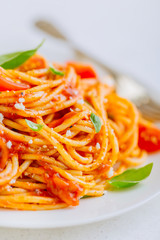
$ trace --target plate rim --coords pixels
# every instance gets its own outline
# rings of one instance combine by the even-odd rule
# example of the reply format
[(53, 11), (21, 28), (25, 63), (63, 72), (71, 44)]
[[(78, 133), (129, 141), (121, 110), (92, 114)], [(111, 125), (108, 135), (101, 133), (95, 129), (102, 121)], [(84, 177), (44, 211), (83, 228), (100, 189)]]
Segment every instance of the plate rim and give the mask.
[(86, 225), (89, 224), (100, 222), (104, 220), (108, 220), (113, 218), (118, 217), (121, 215), (134, 210), (134, 209), (138, 208), (143, 205), (147, 203), (153, 199), (154, 198), (158, 197), (159, 194), (160, 196), (160, 189), (159, 191), (155, 193), (149, 197), (133, 205), (128, 207), (121, 210), (119, 210), (113, 213), (107, 214), (102, 215), (97, 217), (84, 219), (82, 222), (81, 218), (78, 222), (74, 218), (74, 223), (73, 221), (71, 225), (71, 222), (61, 224), (56, 224), (52, 222), (49, 224), (45, 222), (42, 224), (34, 225), (32, 222), (31, 225), (28, 221), (28, 224), (20, 223), (22, 224), (17, 224), (15, 220), (11, 225), (10, 222), (7, 224), (2, 224), (4, 223), (0, 221), (0, 227), (6, 228), (19, 229), (56, 229), (73, 227)]

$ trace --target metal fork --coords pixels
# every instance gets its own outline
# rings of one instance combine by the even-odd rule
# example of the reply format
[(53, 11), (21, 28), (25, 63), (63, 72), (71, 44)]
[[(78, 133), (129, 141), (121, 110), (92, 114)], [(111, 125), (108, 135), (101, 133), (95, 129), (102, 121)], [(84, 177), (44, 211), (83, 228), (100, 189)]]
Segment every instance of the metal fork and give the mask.
[(135, 103), (142, 113), (144, 117), (152, 121), (160, 121), (160, 106), (151, 99), (145, 87), (133, 78), (127, 75), (118, 72), (112, 68), (111, 68), (107, 66), (103, 63), (91, 56), (90, 56), (79, 49), (61, 32), (53, 23), (50, 23), (44, 20), (40, 20), (35, 22), (36, 27), (37, 27), (47, 33), (53, 37), (60, 39), (66, 42), (74, 51), (75, 56), (77, 60), (82, 61), (88, 61), (94, 64), (110, 76), (111, 79), (114, 80), (116, 90), (119, 95), (128, 99)]

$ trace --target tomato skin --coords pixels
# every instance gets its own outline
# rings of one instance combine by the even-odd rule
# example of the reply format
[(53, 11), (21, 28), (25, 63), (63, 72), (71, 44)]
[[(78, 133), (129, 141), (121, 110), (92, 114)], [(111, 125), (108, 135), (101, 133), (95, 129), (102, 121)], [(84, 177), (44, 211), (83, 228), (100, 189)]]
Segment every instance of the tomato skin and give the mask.
[(19, 67), (18, 68), (19, 71), (24, 71), (22, 72), (30, 71), (34, 69), (40, 69), (45, 68), (47, 67), (47, 63), (45, 59), (41, 56), (37, 54), (36, 54), (31, 57), (23, 64)]
[[(38, 69), (45, 68), (47, 65), (46, 60), (42, 57), (36, 54), (33, 56), (23, 64), (19, 67), (18, 68), (19, 71), (23, 71), (24, 72), (29, 71), (34, 69)], [(3, 70), (4, 69), (0, 67), (0, 91), (13, 90), (25, 90), (31, 87), (27, 84), (17, 83), (13, 82), (9, 80), (4, 77), (5, 75)]]
[(2, 68), (0, 68), (0, 91), (13, 90), (24, 90), (30, 88), (30, 85), (18, 83), (13, 82), (3, 77), (2, 76)]
[(62, 201), (68, 204), (69, 205), (75, 206), (79, 204), (79, 198), (82, 192), (83, 192), (83, 188), (77, 183), (73, 181), (65, 179), (57, 173), (52, 174), (54, 175), (50, 175), (46, 174), (45, 177), (47, 185), (47, 189), (50, 194), (55, 196), (59, 198)]
[(150, 153), (160, 151), (160, 129), (156, 128), (155, 126), (151, 126), (140, 124), (139, 125), (139, 137), (138, 144), (141, 149), (146, 151)]
[(97, 78), (97, 74), (93, 68), (93, 67), (87, 64), (85, 64), (77, 62), (67, 62), (67, 66), (70, 66), (74, 68), (76, 72), (82, 79), (85, 78)]

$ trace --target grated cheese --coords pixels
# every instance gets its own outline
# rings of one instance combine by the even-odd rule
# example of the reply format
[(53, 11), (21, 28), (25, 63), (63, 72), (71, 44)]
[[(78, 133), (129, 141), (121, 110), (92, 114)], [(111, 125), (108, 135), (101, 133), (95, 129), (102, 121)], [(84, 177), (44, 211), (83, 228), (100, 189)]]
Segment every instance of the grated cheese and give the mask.
[(78, 95), (78, 91), (76, 90), (74, 90), (74, 92), (77, 96)]
[(112, 166), (109, 171), (107, 173), (107, 177), (110, 178), (112, 177), (114, 173), (113, 168)]
[(92, 150), (92, 146), (90, 146), (89, 149), (90, 153)]
[(96, 145), (96, 149), (99, 150), (100, 149), (100, 145), (97, 141)]
[(82, 99), (81, 99), (76, 102), (79, 104), (84, 104), (84, 100)]
[(24, 107), (23, 103), (16, 103), (14, 106), (15, 108), (21, 110), (25, 110), (25, 105)]
[(19, 102), (21, 103), (25, 102), (25, 99), (23, 98), (19, 98)]
[(9, 149), (11, 149), (12, 144), (13, 143), (9, 140), (6, 144)]
[(75, 111), (80, 111), (80, 109), (79, 108), (75, 108)]
[(70, 137), (71, 136), (71, 132), (72, 131), (68, 130), (66, 132), (66, 137)]
[(8, 183), (13, 184), (16, 182), (16, 179), (13, 179)]
[(1, 112), (0, 114), (0, 123), (2, 123), (4, 119), (4, 116)]

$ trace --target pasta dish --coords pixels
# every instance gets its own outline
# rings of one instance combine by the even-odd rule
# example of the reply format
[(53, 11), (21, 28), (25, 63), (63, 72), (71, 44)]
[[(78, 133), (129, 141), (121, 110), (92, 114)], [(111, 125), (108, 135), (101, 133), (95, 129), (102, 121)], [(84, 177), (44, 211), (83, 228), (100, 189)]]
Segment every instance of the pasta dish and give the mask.
[(25, 210), (47, 210), (63, 208), (78, 205), (81, 198), (87, 196), (95, 197), (102, 196), (109, 185), (106, 181), (122, 173), (129, 168), (141, 165), (145, 162), (148, 152), (154, 152), (160, 149), (160, 136), (157, 128), (150, 122), (142, 118), (141, 114), (133, 104), (127, 100), (120, 97), (116, 94), (114, 87), (101, 83), (95, 70), (89, 65), (73, 62), (69, 62), (63, 65), (53, 63), (51, 67), (48, 62), (41, 56), (35, 54), (18, 67), (12, 68), (1, 65), (0, 70), (0, 207), (7, 208)]

